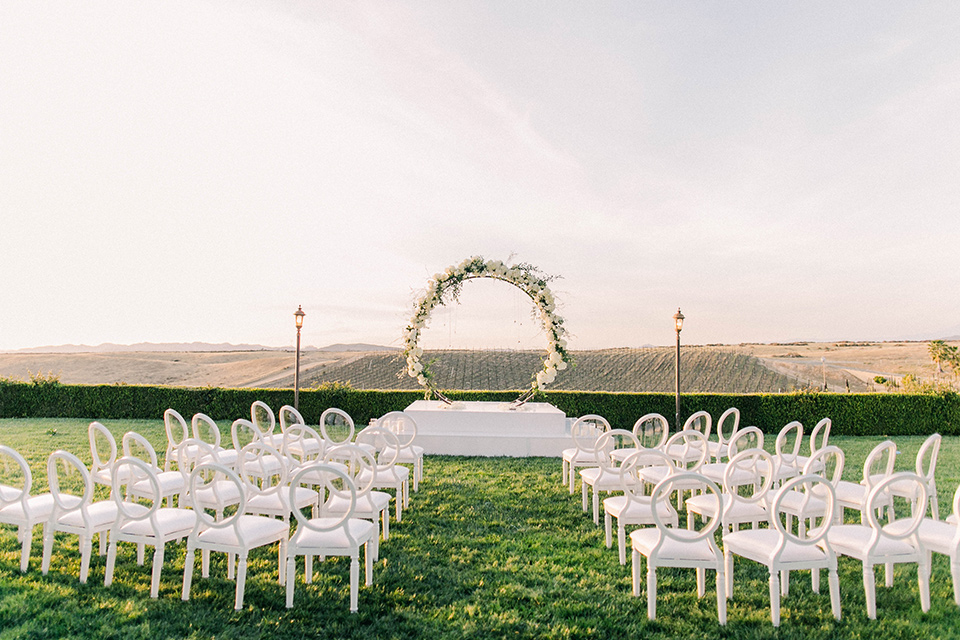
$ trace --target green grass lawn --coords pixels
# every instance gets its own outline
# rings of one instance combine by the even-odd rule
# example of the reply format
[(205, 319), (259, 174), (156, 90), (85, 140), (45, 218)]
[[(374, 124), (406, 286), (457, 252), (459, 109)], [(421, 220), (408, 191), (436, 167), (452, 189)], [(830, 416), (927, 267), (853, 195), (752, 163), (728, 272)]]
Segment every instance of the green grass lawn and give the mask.
[[(878, 578), (878, 621), (866, 619), (860, 563), (840, 558), (842, 621), (832, 619), (825, 575), (820, 594), (812, 594), (808, 572), (793, 573), (790, 595), (782, 601), (782, 627), (774, 630), (769, 620), (766, 569), (738, 560), (726, 627), (717, 624), (714, 580), (708, 575), (706, 597), (697, 600), (693, 570), (659, 570), (658, 621), (647, 621), (645, 597), (631, 597), (629, 565), (620, 567), (615, 549), (605, 549), (602, 531), (581, 508), (579, 492), (571, 497), (561, 485), (559, 459), (428, 457), (424, 479), (401, 523), (391, 525), (391, 539), (383, 544), (372, 587), (360, 587), (359, 613), (348, 613), (348, 562), (333, 558), (317, 565), (314, 585), (303, 585), (301, 565), (294, 609), (284, 609), (284, 590), (276, 582), (276, 548), (256, 550), (251, 556), (243, 611), (233, 611), (234, 583), (227, 581), (224, 557), (215, 555), (209, 580), (195, 574), (191, 601), (180, 601), (185, 545), (169, 545), (158, 600), (149, 599), (150, 550), (144, 567), (136, 566), (133, 548), (120, 548), (114, 585), (103, 588), (105, 558), (93, 556), (88, 585), (79, 584), (79, 554), (76, 537), (58, 537), (50, 574), (40, 574), (41, 528), (36, 528), (29, 572), (19, 573), (19, 548), (13, 528), (0, 526), (0, 638), (296, 638), (320, 636), (335, 638), (627, 638), (960, 638), (960, 610), (954, 605), (948, 564), (943, 556), (934, 556), (930, 613), (921, 614), (915, 566), (897, 567), (893, 589), (885, 589)], [(77, 420), (0, 419), (0, 443), (15, 447), (31, 462), (38, 492), (46, 488), (45, 458), (53, 449), (65, 448), (90, 463), (85, 422)], [(942, 514), (946, 513), (960, 479), (960, 438), (944, 438), (937, 475)], [(864, 458), (879, 438), (831, 438), (847, 453), (846, 478), (858, 480)], [(165, 438), (161, 421), (106, 421), (115, 435), (133, 429), (148, 437), (163, 454)], [(897, 438), (901, 450), (896, 469), (910, 470), (923, 437)]]

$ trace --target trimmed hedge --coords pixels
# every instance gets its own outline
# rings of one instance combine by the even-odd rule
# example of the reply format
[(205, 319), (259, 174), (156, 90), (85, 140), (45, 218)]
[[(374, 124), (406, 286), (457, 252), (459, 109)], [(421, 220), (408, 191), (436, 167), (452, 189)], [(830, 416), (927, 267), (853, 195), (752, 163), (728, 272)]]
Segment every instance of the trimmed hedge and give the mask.
[[(727, 407), (736, 406), (741, 410), (741, 425), (755, 425), (772, 434), (793, 419), (811, 428), (822, 417), (831, 417), (835, 435), (925, 435), (936, 432), (946, 435), (960, 435), (960, 394), (927, 395), (798, 393), (794, 394), (686, 394), (682, 396), (681, 419), (698, 410), (706, 410), (716, 419)], [(92, 419), (160, 419), (165, 409), (173, 407), (186, 417), (201, 411), (220, 421), (249, 416), (249, 407), (254, 400), (262, 400), (275, 409), (294, 402), (292, 389), (245, 389), (141, 386), (127, 385), (65, 385), (57, 383), (25, 383), (0, 380), (0, 418), (50, 417)], [(675, 398), (673, 394), (548, 391), (542, 397), (572, 417), (591, 413), (605, 416), (615, 428), (631, 428), (635, 420), (645, 413), (658, 412), (672, 420), (675, 413)], [(422, 391), (376, 391), (334, 387), (300, 391), (300, 410), (308, 422), (316, 423), (324, 409), (335, 406), (349, 413), (359, 426), (389, 411), (401, 410), (424, 395)], [(455, 391), (446, 393), (453, 400), (513, 401), (517, 392)]]

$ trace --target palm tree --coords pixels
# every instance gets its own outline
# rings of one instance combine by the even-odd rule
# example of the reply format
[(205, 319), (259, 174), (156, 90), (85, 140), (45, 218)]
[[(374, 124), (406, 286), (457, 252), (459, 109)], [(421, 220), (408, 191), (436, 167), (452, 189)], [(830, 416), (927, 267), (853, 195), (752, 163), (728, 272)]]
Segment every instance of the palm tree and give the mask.
[(937, 367), (936, 371), (938, 380), (943, 371), (941, 363), (951, 360), (951, 355), (956, 353), (957, 348), (947, 344), (944, 340), (931, 340), (928, 345), (928, 350), (932, 360), (936, 363)]

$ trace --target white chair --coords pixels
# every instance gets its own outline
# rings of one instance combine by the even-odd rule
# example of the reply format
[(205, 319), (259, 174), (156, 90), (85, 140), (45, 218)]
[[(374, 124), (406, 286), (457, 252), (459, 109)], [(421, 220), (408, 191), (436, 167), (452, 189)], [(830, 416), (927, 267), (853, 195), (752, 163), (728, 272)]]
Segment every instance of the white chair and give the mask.
[(329, 408), (322, 412), (319, 424), (319, 432), (324, 441), (326, 448), (331, 448), (344, 444), (348, 444), (352, 442), (356, 431), (353, 419), (345, 412), (336, 408)]
[[(605, 498), (603, 502), (604, 510), (605, 542), (608, 549), (612, 547), (612, 519), (617, 519), (618, 558), (621, 565), (626, 565), (626, 526), (654, 525), (651, 497), (644, 495), (642, 480), (639, 473), (640, 469), (652, 466), (664, 466), (671, 472), (676, 470), (676, 463), (660, 449), (638, 449), (620, 463), (618, 470), (623, 494)], [(661, 519), (678, 527), (676, 511), (661, 503)], [(670, 473), (664, 473), (665, 478)]]
[(803, 425), (798, 421), (791, 421), (779, 431), (775, 443), (775, 460), (777, 467), (777, 473), (775, 479), (777, 485), (790, 478), (800, 475), (801, 468), (798, 464), (799, 453), (802, 442), (803, 432)]
[[(682, 431), (692, 431), (699, 432), (703, 437), (703, 447), (707, 451), (709, 438), (712, 430), (712, 419), (709, 413), (705, 411), (697, 411), (687, 418), (684, 424)], [(709, 450), (702, 456), (697, 448), (699, 444), (694, 448), (690, 448), (687, 443), (679, 444), (672, 444), (669, 440), (665, 446), (669, 455), (676, 456), (681, 450), (686, 457), (690, 460), (695, 460), (702, 457), (704, 458), (702, 464), (706, 463), (706, 458), (709, 454)], [(674, 447), (672, 451), (670, 447)]]
[(387, 428), (397, 436), (400, 446), (396, 460), (396, 464), (408, 464), (412, 465), (413, 476), (412, 481), (413, 491), (417, 492), (420, 479), (422, 479), (424, 454), (426, 449), (418, 445), (414, 444), (417, 433), (417, 426), (415, 420), (407, 414), (401, 411), (394, 411), (386, 414), (377, 420), (376, 426)]
[[(221, 519), (212, 518), (204, 509), (202, 503), (194, 499), (196, 522), (187, 539), (183, 584), (181, 598), (185, 601), (189, 600), (194, 568), (195, 550), (214, 551), (237, 555), (238, 559), (236, 577), (235, 610), (241, 610), (244, 597), (248, 554), (252, 549), (278, 543), (278, 575), (280, 584), (284, 584), (286, 545), (289, 526), (286, 521), (247, 513), (245, 508), (247, 503), (243, 490), (243, 483), (234, 471), (216, 463), (205, 463), (194, 469), (189, 478), (188, 493), (192, 496), (202, 495), (207, 491), (214, 492), (225, 482), (232, 483), (241, 496), (237, 511), (227, 518)], [(203, 561), (202, 576), (209, 577), (209, 562)]]
[(799, 468), (804, 469), (811, 456), (815, 455), (818, 450), (828, 445), (832, 422), (830, 418), (823, 418), (816, 424), (809, 437), (809, 442), (810, 456), (797, 455), (796, 464)]
[[(640, 445), (640, 449), (663, 449), (669, 436), (669, 423), (665, 417), (657, 413), (649, 413), (644, 415), (635, 422), (632, 431)], [(637, 450), (625, 447), (611, 452), (612, 459), (620, 463)]]
[[(726, 464), (722, 481), (723, 492), (719, 504), (713, 495), (707, 493), (690, 497), (685, 501), (688, 526), (692, 526), (698, 514), (702, 519), (720, 517), (724, 532), (738, 530), (740, 525), (750, 523), (756, 529), (760, 521), (766, 521), (768, 513), (763, 502), (763, 498), (772, 485), (775, 474), (770, 472), (775, 466), (771, 455), (761, 448), (750, 448), (739, 451), (732, 446), (729, 450), (734, 452), (733, 458)], [(745, 486), (750, 488), (749, 494), (741, 495), (740, 489)]]
[[(842, 450), (834, 446), (826, 446), (817, 450), (815, 454), (808, 459), (802, 475), (816, 475), (822, 477), (833, 489), (834, 495), (833, 502), (834, 510), (833, 521), (837, 524), (841, 524), (839, 507), (836, 503), (836, 488), (841, 480), (845, 463), (845, 457)], [(810, 495), (799, 491), (784, 495), (781, 499), (780, 509), (788, 517), (795, 517), (798, 521), (798, 535), (804, 538), (809, 521), (823, 510), (827, 497), (822, 485), (813, 485)], [(772, 510), (772, 504), (779, 492), (775, 490), (768, 492), (767, 499), (768, 507)], [(786, 526), (790, 526), (789, 519)]]
[(740, 418), (740, 413), (738, 408), (734, 407), (730, 407), (722, 413), (717, 422), (717, 441), (708, 441), (708, 447), (709, 455), (714, 458), (715, 462), (719, 463), (722, 458), (729, 458), (728, 451), (728, 444), (730, 439), (735, 436), (739, 428)]
[[(707, 455), (706, 438), (701, 431), (689, 429), (674, 433), (668, 440), (663, 451), (674, 461), (677, 468), (688, 473), (683, 480), (675, 481), (672, 485), (677, 492), (677, 503), (678, 509), (682, 508), (683, 502), (683, 492), (688, 491), (697, 492), (702, 488), (695, 480), (703, 476), (699, 472), (705, 461)], [(663, 480), (673, 470), (660, 466), (642, 468), (638, 474), (647, 483), (656, 484)]]
[(92, 459), (90, 474), (94, 483), (108, 487), (112, 487), (113, 466), (119, 453), (116, 441), (112, 433), (102, 423), (94, 421), (89, 424), (88, 435)]
[(955, 603), (960, 607), (960, 525), (956, 524), (960, 516), (960, 486), (954, 493), (952, 509), (954, 522), (947, 522), (932, 518), (924, 518), (919, 527), (917, 533), (921, 544), (928, 555), (928, 566), (930, 563), (929, 553), (934, 552), (949, 556)]
[(265, 403), (261, 401), (254, 401), (251, 405), (251, 421), (261, 435), (261, 439), (266, 440), (274, 435), (277, 423), (275, 414), (271, 408)]
[[(780, 625), (780, 597), (788, 595), (789, 571), (811, 569), (814, 591), (818, 590), (820, 569), (827, 568), (832, 612), (837, 621), (841, 616), (841, 608), (836, 556), (830, 545), (822, 544), (831, 531), (834, 512), (834, 495), (832, 485), (822, 477), (814, 475), (801, 475), (786, 482), (777, 493), (770, 512), (771, 528), (743, 530), (724, 533), (723, 540), (726, 568), (728, 596), (732, 595), (733, 575), (733, 556), (736, 555), (765, 565), (769, 573), (769, 591), (772, 623), (775, 627)], [(817, 523), (802, 536), (792, 530), (789, 517), (781, 507), (786, 496), (798, 495), (817, 501), (823, 509), (815, 514), (812, 509), (803, 509)]]
[(726, 624), (726, 602), (723, 557), (714, 540), (714, 534), (720, 522), (720, 517), (711, 518), (699, 531), (684, 529), (665, 521), (660, 515), (662, 505), (672, 510), (669, 499), (671, 494), (690, 484), (700, 485), (720, 503), (720, 490), (714, 482), (697, 473), (679, 472), (665, 477), (654, 489), (651, 495), (652, 512), (656, 528), (637, 529), (630, 534), (632, 545), (632, 571), (633, 595), (640, 596), (640, 575), (641, 555), (647, 558), (647, 591), (648, 619), (656, 619), (657, 567), (693, 568), (697, 569), (697, 595), (702, 598), (705, 593), (705, 569), (716, 570), (716, 582), (718, 617), (720, 624)]
[[(896, 444), (889, 440), (885, 440), (874, 447), (868, 455), (864, 463), (862, 481), (858, 483), (840, 480), (835, 487), (839, 513), (839, 520), (843, 521), (843, 509), (849, 508), (860, 512), (861, 523), (866, 523), (865, 509), (869, 493), (875, 484), (893, 473), (896, 455)], [(893, 504), (889, 492), (885, 492), (879, 506), (888, 510), (888, 519), (892, 517)]]
[[(611, 456), (614, 451), (621, 450), (638, 451), (640, 446), (637, 437), (630, 431), (619, 429), (612, 429), (601, 434), (596, 443), (595, 452), (596, 466), (580, 469), (582, 496), (582, 508), (585, 513), (588, 508), (588, 491), (592, 490), (592, 510), (594, 524), (599, 524), (599, 498), (601, 492), (611, 492), (620, 491), (625, 480), (619, 472), (619, 467), (616, 459)], [(626, 481), (631, 477), (627, 476)]]
[(306, 424), (306, 422), (298, 409), (290, 405), (283, 405), (280, 409), (278, 413), (281, 431), (283, 433), (285, 433), (288, 427), (297, 424)]
[[(372, 557), (369, 545), (376, 537), (375, 525), (369, 521), (353, 517), (356, 495), (356, 489), (347, 474), (333, 466), (320, 463), (314, 463), (298, 471), (291, 483), (291, 492), (300, 486), (302, 478), (323, 477), (324, 481), (323, 492), (328, 498), (337, 497), (346, 501), (347, 509), (334, 516), (322, 516), (308, 519), (300, 510), (294, 512), (297, 522), (297, 529), (289, 540), (287, 550), (286, 590), (286, 608), (292, 608), (294, 601), (297, 556), (350, 556), (350, 612), (358, 611), (359, 554), (361, 545), (365, 552), (366, 586), (372, 585)], [(304, 579), (308, 584), (313, 580), (309, 572)]]
[[(821, 546), (832, 548), (833, 552), (860, 560), (862, 564), (867, 613), (870, 619), (876, 619), (876, 602), (874, 564), (886, 563), (885, 584), (891, 588), (893, 581), (893, 572), (890, 567), (896, 563), (916, 563), (918, 567), (918, 580), (922, 611), (927, 612), (930, 607), (929, 581), (930, 569), (928, 554), (924, 549), (917, 533), (926, 511), (926, 484), (923, 478), (913, 473), (901, 472), (883, 478), (871, 488), (864, 511), (866, 518), (866, 524), (845, 524), (832, 526)], [(890, 490), (893, 485), (906, 486), (909, 482), (920, 499), (915, 503), (911, 517), (898, 518), (894, 515), (886, 525), (881, 525), (877, 518), (877, 510), (887, 506), (890, 501)]]
[(198, 466), (205, 463), (222, 464), (227, 467), (219, 458), (219, 453), (210, 443), (191, 438), (183, 441), (177, 452), (177, 464), (183, 478), (185, 490), (180, 497), (180, 505), (184, 507), (198, 505), (205, 509), (214, 511), (218, 520), (222, 518), (225, 511), (230, 507), (239, 504), (243, 496), (241, 490), (233, 482), (222, 478), (217, 482), (210, 481), (197, 488), (197, 494), (190, 494), (190, 476)]
[(322, 456), (325, 450), (325, 443), (319, 433), (311, 427), (304, 424), (300, 423), (288, 425), (284, 431), (284, 435), (280, 452), (286, 462), (289, 469), (292, 473), (301, 466), (308, 464), (317, 460)]
[[(764, 433), (757, 427), (751, 426), (738, 430), (736, 434), (725, 444), (724, 455), (731, 459), (740, 452), (749, 449), (764, 449)], [(730, 460), (726, 462), (720, 462), (704, 463), (698, 471), (720, 485), (723, 486), (726, 470)], [(743, 470), (730, 479), (736, 483), (739, 477), (743, 479), (736, 486), (753, 483), (755, 476), (752, 471)], [(757, 461), (763, 464), (768, 462), (764, 459)]]
[[(139, 459), (125, 456), (116, 462), (113, 489), (113, 495), (118, 511), (117, 518), (109, 532), (109, 546), (105, 575), (104, 586), (110, 586), (113, 581), (118, 545), (121, 541), (137, 544), (137, 563), (143, 565), (143, 546), (154, 546), (154, 553), (150, 594), (150, 598), (157, 598), (164, 557), (166, 542), (186, 538), (195, 527), (197, 515), (195, 510), (162, 506), (163, 496), (155, 468)], [(123, 497), (127, 492), (124, 486), (132, 490), (131, 484), (142, 483), (141, 498), (146, 504), (125, 501)], [(124, 484), (120, 478), (127, 478)]]
[[(939, 520), (939, 506), (936, 485), (935, 474), (939, 451), (942, 439), (941, 435), (935, 433), (926, 438), (917, 454), (916, 463), (916, 474), (923, 478), (926, 484), (926, 492), (930, 505), (931, 514), (934, 520)], [(896, 497), (902, 497), (914, 503), (918, 501), (919, 497), (914, 491), (913, 485), (909, 482), (902, 486), (895, 484), (890, 487), (891, 494)]]
[(602, 433), (610, 430), (610, 424), (601, 416), (590, 414), (579, 418), (571, 425), (571, 436), (575, 447), (562, 450), (562, 483), (566, 485), (569, 481), (569, 493), (573, 494), (575, 489), (576, 467), (591, 467), (597, 464), (595, 455), (596, 441)]
[(396, 458), (400, 448), (399, 441), (394, 433), (387, 429), (375, 426), (366, 428), (357, 435), (355, 446), (375, 452), (376, 468), (371, 470), (363, 470), (355, 481), (365, 485), (373, 474), (371, 488), (376, 489), (392, 489), (395, 493), (395, 509), (396, 519), (398, 523), (402, 521), (402, 509), (409, 507), (409, 480), (410, 472), (408, 468), (396, 465)]
[(18, 540), (21, 544), (21, 555), (20, 570), (25, 573), (28, 568), (33, 527), (48, 520), (54, 508), (54, 499), (50, 493), (31, 496), (32, 476), (28, 465), (23, 457), (12, 448), (0, 444), (0, 468), (13, 470), (10, 480), (8, 476), (7, 484), (0, 485), (0, 524), (16, 525)]
[(172, 470), (172, 466), (176, 459), (176, 455), (181, 443), (191, 436), (191, 430), (189, 429), (185, 420), (176, 410), (171, 408), (164, 411), (164, 423), (167, 440), (167, 445), (164, 456), (164, 464), (163, 471), (168, 472)]
[[(306, 487), (300, 487), (294, 492), (288, 491), (289, 483), (288, 466), (280, 453), (265, 443), (257, 441), (249, 444), (240, 452), (240, 459), (246, 462), (236, 470), (241, 480), (246, 499), (242, 508), (246, 513), (277, 517), (288, 523), (292, 512), (309, 507), (317, 507), (319, 498), (317, 491)], [(291, 494), (295, 499), (290, 501)]]
[[(331, 460), (344, 461), (347, 474), (353, 480), (356, 493), (353, 517), (371, 521), (377, 528), (372, 550), (374, 561), (378, 561), (380, 529), (382, 522), (383, 540), (389, 540), (389, 508), (391, 497), (388, 493), (375, 490), (377, 463), (370, 451), (356, 445), (348, 444), (329, 451), (330, 459), (325, 461), (329, 465)], [(345, 496), (335, 495), (323, 503), (320, 515), (344, 513), (349, 506)]]
[[(145, 437), (138, 433), (130, 431), (124, 434), (122, 441), (122, 446), (124, 457), (136, 457), (153, 468), (162, 496), (167, 499), (168, 506), (173, 506), (173, 497), (181, 494), (186, 489), (186, 479), (179, 469), (175, 470), (170, 469), (172, 462), (176, 460), (176, 449), (165, 464), (166, 470), (159, 468), (156, 452), (153, 447)], [(149, 498), (152, 494), (152, 489), (147, 479), (143, 478), (126, 486), (130, 496)]]
[[(61, 450), (51, 453), (47, 463), (48, 483), (54, 506), (49, 519), (44, 523), (42, 572), (45, 576), (49, 571), (55, 534), (61, 532), (77, 535), (81, 554), (81, 563), (79, 577), (81, 583), (87, 583), (94, 534), (99, 536), (101, 556), (106, 554), (107, 532), (116, 520), (117, 508), (114, 499), (93, 502), (94, 484), (86, 467), (74, 454)], [(60, 467), (64, 468), (66, 473), (77, 472), (80, 477), (80, 494), (63, 490), (60, 481)]]
[(204, 413), (197, 413), (192, 417), (191, 426), (193, 438), (209, 445), (217, 454), (217, 462), (231, 468), (235, 464), (237, 456), (237, 450), (233, 448), (224, 448), (222, 445), (222, 437), (219, 427), (215, 421)]

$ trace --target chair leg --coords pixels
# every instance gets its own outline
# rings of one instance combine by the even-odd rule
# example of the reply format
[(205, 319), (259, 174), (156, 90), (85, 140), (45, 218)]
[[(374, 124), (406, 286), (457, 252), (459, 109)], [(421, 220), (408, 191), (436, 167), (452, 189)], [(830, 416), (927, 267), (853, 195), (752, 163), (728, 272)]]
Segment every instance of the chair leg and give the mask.
[(728, 600), (732, 596), (733, 588), (733, 557), (731, 552), (724, 550), (724, 575), (726, 584), (725, 585), (725, 596)]
[(181, 598), (184, 601), (188, 601), (190, 593), (194, 568), (195, 550), (192, 546), (188, 544), (185, 557), (184, 566), (184, 573)]
[(80, 581), (82, 584), (86, 584), (88, 576), (90, 561), (92, 553), (92, 535), (90, 536), (85, 536), (80, 538), (81, 554)]
[(389, 503), (386, 508), (382, 511), (381, 516), (383, 536), (383, 540), (385, 541), (389, 540)]
[(626, 543), (625, 536), (626, 538), (625, 525), (622, 520), (618, 519), (618, 546), (619, 560), (622, 567), (626, 564)]
[(576, 476), (575, 469), (576, 465), (572, 462), (570, 462), (568, 475), (569, 487), (569, 493), (572, 495), (575, 491), (575, 480)]
[(21, 559), (20, 568), (21, 572), (27, 572), (32, 541), (32, 527), (25, 525), (20, 525), (18, 528), (18, 534), (22, 545), (21, 554)]
[(279, 540), (278, 549), (278, 582), (282, 587), (285, 583), (286, 575), (285, 569), (286, 565), (286, 551), (287, 541), (285, 537)]
[(99, 541), (99, 555), (102, 556), (106, 555), (107, 551), (107, 531), (100, 531), (98, 535)]
[(605, 509), (604, 518), (605, 544), (608, 549), (612, 548), (612, 516)]
[(117, 540), (111, 540), (107, 557), (105, 572), (104, 586), (109, 587), (112, 583), (117, 551)]
[(589, 494), (589, 488), (587, 483), (581, 478), (582, 507), (582, 512), (588, 512)]
[(568, 481), (567, 477), (568, 475), (568, 464), (566, 460), (562, 458), (561, 463), (562, 463), (561, 474), (561, 484), (566, 486)]
[(951, 575), (952, 579), (955, 602), (960, 607), (960, 558), (955, 557), (951, 559)]
[(647, 599), (648, 617), (651, 621), (656, 619), (656, 592), (657, 588), (656, 569), (650, 562), (648, 557), (647, 578)]
[(45, 522), (43, 529), (43, 548), (42, 563), (41, 567), (43, 576), (48, 574), (52, 553), (52, 548), (54, 540), (54, 533)]
[(359, 571), (359, 564), (357, 554), (351, 557), (350, 574), (350, 609), (351, 613), (358, 611), (358, 593)]
[(721, 625), (726, 625), (726, 605), (725, 582), (723, 563), (721, 562), (717, 569), (716, 576), (717, 605), (718, 611), (718, 620)]
[(151, 588), (150, 597), (154, 599), (158, 598), (160, 580), (164, 558), (164, 553), (165, 545), (161, 542), (159, 540), (155, 547), (151, 580)]
[(600, 492), (597, 486), (595, 484), (592, 488), (592, 498), (593, 520), (595, 525), (599, 525), (599, 496)]
[(819, 593), (820, 583), (820, 568), (815, 568), (811, 570), (811, 581), (812, 591), (815, 593)]
[(365, 568), (365, 585), (370, 586), (373, 584), (372, 575), (373, 564), (372, 559), (371, 550), (369, 546), (371, 543), (376, 545), (376, 540), (374, 539), (364, 544)]
[(640, 578), (639, 573), (640, 553), (634, 549), (632, 552), (631, 575), (633, 596), (638, 597), (640, 594)]
[(296, 560), (296, 556), (292, 553), (288, 553), (286, 575), (286, 608), (292, 608), (293, 606), (295, 584)]
[(831, 602), (831, 606), (832, 612), (836, 620), (840, 620), (841, 616), (841, 607), (838, 572), (835, 565), (829, 568), (828, 579)]
[(789, 571), (785, 570), (780, 571), (780, 581), (781, 595), (785, 597), (789, 596), (789, 584), (790, 580)]
[(930, 578), (931, 568), (929, 563), (923, 558), (918, 564), (918, 583), (921, 599), (921, 608), (924, 613), (928, 612), (930, 608)]
[(235, 605), (235, 610), (240, 610), (242, 606), (244, 594), (247, 565), (247, 557), (246, 553), (239, 554), (237, 569), (237, 571)]
[(863, 578), (866, 601), (867, 613), (869, 619), (876, 619), (875, 575), (873, 566), (864, 562), (863, 569)]
[(771, 619), (774, 627), (780, 626), (780, 588), (778, 576), (778, 572), (771, 567), (769, 573), (769, 586), (771, 613)]
[(702, 567), (697, 567), (695, 570), (696, 577), (697, 595), (698, 599), (703, 597), (705, 593), (705, 569)]

